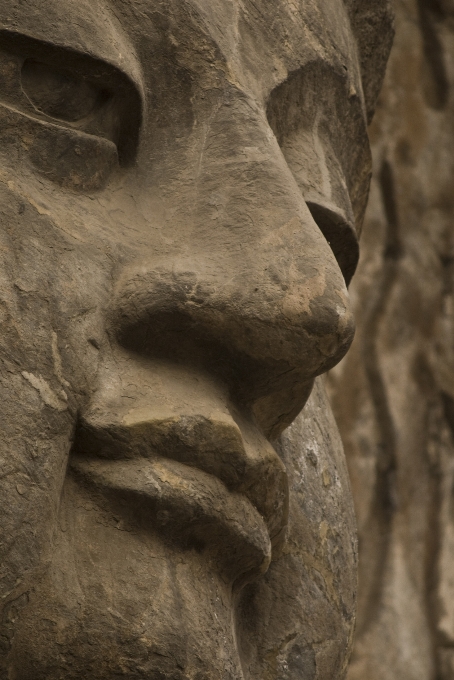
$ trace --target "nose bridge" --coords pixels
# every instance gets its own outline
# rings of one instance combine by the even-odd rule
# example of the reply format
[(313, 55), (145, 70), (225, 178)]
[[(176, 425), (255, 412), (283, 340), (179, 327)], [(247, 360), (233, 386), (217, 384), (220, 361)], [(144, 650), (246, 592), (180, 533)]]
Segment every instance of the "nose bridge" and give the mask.
[[(317, 272), (325, 271), (332, 282), (338, 284), (339, 274), (333, 253), (315, 221), (267, 119), (265, 107), (240, 91), (235, 90), (214, 107), (203, 134), (203, 142), (200, 149), (194, 193), (196, 207), (191, 228), (192, 242), (185, 244), (196, 260), (202, 252), (217, 258), (217, 263), (230, 269), (228, 276), (239, 269), (241, 257), (243, 278), (252, 280), (259, 269), (268, 271), (272, 279), (283, 275), (282, 285), (292, 287), (292, 279), (310, 278)], [(295, 164), (306, 165), (307, 174), (312, 175), (308, 158), (310, 151), (306, 156), (301, 153)]]
[[(269, 223), (273, 223), (275, 210), (280, 210), (284, 213), (292, 212), (307, 212), (304, 200), (287, 165), (275, 136), (268, 123), (265, 108), (242, 92), (236, 91), (216, 107), (206, 129), (204, 147), (202, 151), (199, 176), (199, 193), (203, 203), (211, 189), (219, 195), (224, 195), (224, 207), (228, 207), (236, 216), (242, 215), (242, 210), (247, 210), (250, 216), (247, 227), (259, 224), (254, 215), (260, 214), (262, 218), (260, 224), (267, 231)], [(262, 219), (273, 206), (268, 219)], [(251, 238), (256, 234), (251, 230)]]

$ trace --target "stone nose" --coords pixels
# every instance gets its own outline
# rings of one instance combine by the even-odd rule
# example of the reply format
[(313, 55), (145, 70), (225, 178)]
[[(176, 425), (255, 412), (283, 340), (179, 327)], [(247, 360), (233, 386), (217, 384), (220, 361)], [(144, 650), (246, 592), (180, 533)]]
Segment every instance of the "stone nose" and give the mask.
[(163, 359), (207, 371), (228, 384), (233, 401), (254, 411), (263, 430), (269, 434), (281, 415), (302, 407), (315, 376), (327, 370), (341, 358), (349, 346), (353, 333), (353, 323), (348, 307), (347, 294), (342, 285), (331, 290), (324, 271), (283, 284), (277, 276), (274, 282), (266, 269), (243, 279), (223, 277), (220, 271), (202, 270), (200, 259), (192, 264), (181, 262), (162, 263), (159, 267), (148, 265), (128, 271), (118, 287), (112, 315), (112, 322), (119, 345), (140, 355), (155, 359)]
[(142, 257), (124, 268), (116, 287), (111, 319), (115, 335), (122, 346), (150, 358), (162, 358), (196, 366), (215, 374), (230, 386), (232, 399), (253, 409), (264, 432), (273, 436), (290, 422), (303, 405), (315, 376), (329, 369), (345, 354), (353, 335), (353, 323), (343, 276), (331, 250), (310, 212), (263, 113), (239, 98), (227, 107), (221, 106), (213, 113), (194, 183), (185, 191), (180, 183), (174, 193), (180, 206), (173, 224), (166, 227), (165, 236), (172, 249), (172, 255)]

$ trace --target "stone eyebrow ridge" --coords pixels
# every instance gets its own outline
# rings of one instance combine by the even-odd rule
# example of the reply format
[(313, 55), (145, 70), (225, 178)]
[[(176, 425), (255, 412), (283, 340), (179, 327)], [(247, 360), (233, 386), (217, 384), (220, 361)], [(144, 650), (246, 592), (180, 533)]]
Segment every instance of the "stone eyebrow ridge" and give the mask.
[(29, 0), (20, 3), (15, 0), (3, 0), (0, 7), (0, 30), (3, 36), (2, 43), (13, 41), (18, 45), (21, 39), (39, 42), (52, 48), (72, 51), (110, 65), (127, 76), (142, 95), (143, 90), (140, 66), (133, 48), (120, 25), (102, 1), (82, 0), (65, 3), (62, 11), (63, 3), (59, 0)]

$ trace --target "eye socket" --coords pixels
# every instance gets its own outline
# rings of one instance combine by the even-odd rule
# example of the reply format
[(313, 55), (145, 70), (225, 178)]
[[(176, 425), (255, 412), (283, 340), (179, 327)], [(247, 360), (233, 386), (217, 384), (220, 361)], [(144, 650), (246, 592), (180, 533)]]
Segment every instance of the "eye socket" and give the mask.
[(64, 128), (75, 137), (79, 133), (110, 142), (117, 147), (119, 165), (126, 168), (134, 163), (138, 149), (143, 113), (143, 89), (140, 79), (131, 78), (131, 74), (114, 64), (95, 56), (79, 52), (75, 49), (36, 39), (15, 31), (0, 28), (0, 109), (9, 107), (18, 114), (32, 117), (41, 125), (56, 124), (64, 135)]
[(66, 72), (55, 69), (41, 62), (28, 58), (23, 64), (21, 72), (21, 79), (22, 89), (34, 107), (42, 113), (54, 118), (73, 123), (80, 121), (88, 117), (107, 96), (106, 92), (97, 88), (85, 80), (74, 76)]
[(344, 277), (347, 286), (348, 286), (355, 272), (359, 258), (359, 246), (357, 236), (351, 225), (337, 212), (326, 206), (311, 201), (307, 201), (307, 205), (311, 213), (314, 220), (325, 237), (336, 259)]
[(286, 162), (298, 185), (314, 220), (330, 246), (348, 286), (357, 265), (359, 254), (356, 219), (360, 222), (365, 206), (364, 201), (368, 194), (370, 150), (364, 113), (360, 97), (350, 95), (350, 82), (345, 71), (337, 69), (318, 59), (290, 73), (285, 81), (277, 86), (269, 95), (266, 111), (269, 125), (274, 133)]

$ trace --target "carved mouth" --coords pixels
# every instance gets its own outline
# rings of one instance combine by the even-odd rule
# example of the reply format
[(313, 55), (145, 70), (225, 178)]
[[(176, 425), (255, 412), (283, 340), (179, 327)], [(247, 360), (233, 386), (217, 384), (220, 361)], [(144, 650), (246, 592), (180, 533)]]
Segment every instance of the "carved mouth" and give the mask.
[(209, 416), (191, 415), (153, 417), (148, 408), (134, 408), (121, 418), (107, 418), (97, 411), (86, 414), (78, 431), (70, 465), (73, 473), (85, 486), (103, 494), (131, 514), (139, 515), (151, 530), (182, 548), (206, 551), (222, 571), (236, 582), (259, 575), (267, 570), (272, 552), (281, 544), (287, 520), (288, 504), (287, 479), (285, 469), (273, 448), (253, 425), (244, 421), (238, 425), (229, 414), (218, 412)]

